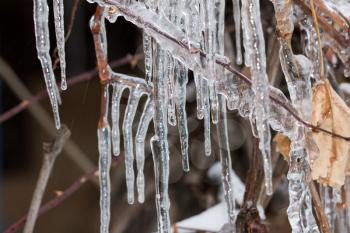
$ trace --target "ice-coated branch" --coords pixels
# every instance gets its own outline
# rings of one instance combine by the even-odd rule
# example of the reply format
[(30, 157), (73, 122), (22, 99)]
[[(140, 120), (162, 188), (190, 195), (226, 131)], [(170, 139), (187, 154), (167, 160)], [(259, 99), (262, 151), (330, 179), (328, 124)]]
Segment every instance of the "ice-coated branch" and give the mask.
[[(206, 68), (199, 65), (200, 58), (206, 59), (207, 54), (200, 49), (195, 47), (193, 42), (188, 42), (185, 35), (175, 27), (172, 23), (156, 14), (150, 10), (145, 8), (141, 3), (136, 2), (130, 5), (125, 5), (121, 2), (117, 0), (106, 0), (102, 3), (107, 6), (116, 8), (119, 15), (123, 15), (126, 19), (144, 30), (161, 45), (161, 47), (169, 52), (182, 63), (195, 72), (200, 74), (208, 72)], [(305, 120), (299, 114), (281, 92), (271, 87), (269, 89), (269, 97), (272, 102), (271, 105), (277, 105), (273, 107), (278, 112), (275, 114), (280, 114), (287, 111), (292, 118), (292, 121), (297, 121), (305, 126), (314, 130), (322, 132), (331, 136), (350, 141), (350, 136), (340, 135), (312, 124)], [(251, 86), (251, 79), (244, 75), (233, 67), (228, 60), (216, 56), (215, 61), (216, 64), (223, 67), (234, 75), (234, 79), (238, 79), (242, 86)], [(191, 45), (190, 50), (187, 44)], [(224, 90), (219, 89), (219, 92)], [(281, 120), (276, 119), (277, 122)]]
[(71, 133), (69, 129), (64, 125), (62, 125), (55, 138), (52, 143), (44, 143), (43, 147), (44, 151), (44, 155), (43, 162), (40, 172), (36, 187), (34, 192), (29, 211), (26, 223), (24, 229), (23, 233), (32, 233), (34, 229), (35, 224), (44, 193), (45, 192), (48, 180), (51, 174), (52, 169), (57, 157), (61, 152), (64, 145), (69, 138)]

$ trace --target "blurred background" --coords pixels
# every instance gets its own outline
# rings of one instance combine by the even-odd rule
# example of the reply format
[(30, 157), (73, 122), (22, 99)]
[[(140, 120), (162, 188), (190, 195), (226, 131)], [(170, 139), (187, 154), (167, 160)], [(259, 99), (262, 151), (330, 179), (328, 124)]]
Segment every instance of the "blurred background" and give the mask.
[[(43, 157), (42, 143), (53, 139), (46, 128), (53, 128), (51, 108), (46, 98), (36, 104), (50, 116), (49, 125), (26, 109), (0, 124), (1, 186), (1, 213), (0, 226), (2, 231), (17, 220), (27, 212), (39, 173)], [(220, 178), (208, 176), (208, 171), (219, 159), (217, 144), (214, 127), (212, 127), (212, 143), (213, 151), (210, 157), (204, 156), (203, 133), (203, 121), (196, 119), (195, 91), (191, 73), (187, 91), (187, 107), (190, 136), (190, 148), (191, 170), (187, 175), (182, 171), (177, 128), (169, 126), (170, 162), (171, 166), (170, 179), (171, 218), (173, 223), (199, 213), (221, 201), (220, 186)], [(70, 156), (65, 150), (57, 159), (45, 193), (43, 203), (55, 197), (59, 191), (63, 191), (88, 170), (96, 166), (98, 157), (96, 129), (99, 113), (100, 93), (98, 76), (71, 86), (61, 94), (62, 102), (60, 109), (62, 122), (68, 126), (72, 133), (71, 141), (75, 146)], [(40, 63), (36, 55), (32, 9), (32, 0), (0, 0), (0, 56), (16, 75), (19, 81), (34, 95), (45, 89)], [(111, 232), (151, 232), (156, 230), (156, 218), (153, 164), (148, 142), (153, 133), (151, 124), (146, 143), (146, 162), (145, 166), (146, 186), (146, 200), (144, 204), (128, 205), (126, 199), (124, 164), (113, 167), (111, 171), (112, 186), (111, 225)], [(90, 233), (99, 231), (99, 191), (97, 183), (90, 180), (59, 206), (49, 211), (39, 218), (34, 232), (79, 232)], [(92, 38), (88, 25), (89, 19), (94, 14), (95, 5), (80, 0), (71, 35), (66, 45), (67, 77), (71, 78), (95, 68), (95, 56)], [(252, 152), (253, 138), (250, 128), (250, 123), (240, 118), (236, 112), (229, 112), (228, 119), (231, 152), (234, 170), (244, 183), (249, 166), (249, 157)], [(128, 55), (142, 54), (142, 32), (120, 17), (115, 24), (107, 23), (109, 61), (113, 62)], [(272, 232), (286, 232), (288, 225), (285, 212), (288, 202), (286, 191), (287, 187), (283, 177), (281, 187), (275, 194), (266, 211), (267, 219)], [(0, 111), (2, 114), (23, 101), (15, 93), (13, 87), (4, 81), (4, 77), (0, 77)], [(273, 48), (274, 23), (272, 5), (267, 1), (262, 1), (264, 16), (263, 25), (266, 35), (266, 42), (268, 54)], [(231, 2), (227, 0), (226, 35), (228, 56), (232, 57), (234, 53), (233, 37), (234, 33)], [(119, 66), (115, 71), (144, 77), (143, 60), (139, 59), (136, 63)], [(65, 0), (65, 17), (67, 26), (74, 1)], [(50, 28), (51, 49), (55, 49), (55, 41), (53, 23), (53, 15), (50, 11)], [(128, 95), (126, 91), (122, 97), (121, 117), (123, 115)], [(137, 113), (134, 123), (136, 129), (140, 113)], [(55, 75), (59, 81), (59, 68)], [(52, 0), (48, 5), (52, 10)], [(80, 158), (73, 157), (78, 153)]]

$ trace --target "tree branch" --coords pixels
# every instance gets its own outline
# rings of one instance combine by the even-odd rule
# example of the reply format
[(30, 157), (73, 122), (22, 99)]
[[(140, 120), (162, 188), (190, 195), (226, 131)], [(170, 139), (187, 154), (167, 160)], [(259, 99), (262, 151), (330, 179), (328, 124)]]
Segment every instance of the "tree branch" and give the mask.
[(44, 151), (44, 158), (42, 166), (40, 173), (30, 206), (26, 224), (24, 228), (24, 233), (32, 233), (34, 229), (36, 220), (38, 215), (40, 205), (50, 176), (52, 171), (52, 169), (56, 159), (61, 152), (64, 145), (70, 136), (71, 134), (68, 128), (64, 125), (58, 130), (58, 131), (56, 136), (52, 143), (44, 143), (43, 147)]

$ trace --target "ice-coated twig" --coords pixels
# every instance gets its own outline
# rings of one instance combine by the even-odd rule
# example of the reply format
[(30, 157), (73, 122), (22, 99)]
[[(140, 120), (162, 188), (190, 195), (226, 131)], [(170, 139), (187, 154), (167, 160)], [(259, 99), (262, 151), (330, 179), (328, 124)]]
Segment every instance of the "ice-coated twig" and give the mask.
[(153, 108), (152, 97), (148, 96), (148, 98), (145, 104), (144, 109), (142, 113), (137, 131), (135, 138), (136, 156), (137, 170), (138, 168), (137, 178), (138, 203), (143, 203), (145, 198), (145, 179), (143, 171), (144, 167), (145, 157), (145, 153), (144, 149), (147, 130), (152, 119), (153, 115)]
[(53, 71), (51, 58), (49, 53), (50, 51), (50, 44), (48, 23), (49, 17), (49, 9), (46, 0), (34, 0), (34, 11), (33, 9), (36, 44), (37, 54), (41, 64), (45, 81), (53, 112), (55, 123), (56, 128), (59, 129), (60, 127), (59, 104), (60, 102), (60, 96), (57, 87), (55, 77)]
[(130, 93), (128, 101), (125, 112), (123, 123), (123, 130), (125, 161), (125, 167), (127, 191), (127, 199), (129, 204), (134, 204), (134, 184), (135, 176), (133, 167), (134, 165), (133, 139), (132, 130), (132, 125), (138, 104), (140, 98), (140, 94), (139, 90), (133, 88), (130, 89)]
[(232, 185), (232, 173), (230, 149), (228, 139), (227, 123), (226, 108), (226, 101), (224, 96), (220, 94), (219, 96), (219, 117), (217, 125), (216, 123), (217, 134), (219, 145), (220, 156), (221, 168), (222, 169), (221, 174), (223, 185), (226, 204), (227, 204), (228, 216), (230, 223), (233, 224), (235, 220), (235, 204), (234, 193)]
[(62, 91), (67, 89), (66, 74), (66, 70), (65, 49), (65, 40), (64, 19), (64, 4), (63, 0), (53, 0), (54, 19), (55, 29), (57, 48), (59, 58), (60, 62), (61, 76), (61, 87)]
[(47, 184), (49, 178), (54, 164), (58, 156), (61, 152), (66, 142), (69, 138), (71, 133), (69, 129), (64, 125), (63, 125), (58, 132), (53, 142), (49, 143), (44, 143), (43, 148), (44, 146), (44, 155), (43, 162), (35, 190), (32, 199), (26, 223), (24, 227), (24, 233), (32, 233), (34, 229), (35, 223), (38, 216), (40, 206)]

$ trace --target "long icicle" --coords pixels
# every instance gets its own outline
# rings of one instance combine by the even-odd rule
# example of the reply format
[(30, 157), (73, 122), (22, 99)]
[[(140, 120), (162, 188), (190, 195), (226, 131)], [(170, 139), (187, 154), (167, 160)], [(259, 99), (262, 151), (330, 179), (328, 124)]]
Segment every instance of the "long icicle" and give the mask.
[(53, 71), (51, 58), (49, 53), (50, 51), (50, 44), (48, 23), (49, 17), (49, 9), (46, 0), (34, 0), (33, 2), (34, 6), (33, 10), (35, 31), (36, 43), (37, 54), (41, 64), (46, 85), (53, 112), (55, 124), (56, 128), (59, 129), (61, 124), (60, 121), (59, 109), (60, 97), (55, 78)]
[(110, 70), (107, 63), (107, 47), (105, 25), (105, 21), (104, 8), (99, 6), (96, 9), (95, 15), (90, 19), (90, 28), (93, 35), (100, 80), (102, 92), (101, 99), (101, 111), (98, 126), (99, 163), (100, 195), (100, 233), (109, 233), (110, 213), (110, 194), (111, 190), (110, 185), (110, 176), (111, 152), (111, 134), (108, 120), (109, 108), (109, 84), (105, 84), (111, 79)]
[(136, 155), (136, 160), (138, 172), (137, 175), (137, 181), (138, 201), (139, 203), (143, 203), (145, 199), (145, 193), (144, 195), (145, 185), (145, 179), (143, 169), (144, 169), (145, 155), (144, 146), (145, 148), (145, 142), (147, 130), (152, 119), (153, 115), (153, 103), (151, 97), (149, 96), (145, 104), (144, 109), (140, 118), (140, 120), (137, 131), (135, 139)]
[(132, 125), (138, 104), (140, 98), (140, 94), (137, 89), (131, 88), (130, 93), (127, 105), (125, 112), (123, 123), (123, 131), (125, 160), (127, 193), (127, 200), (129, 204), (134, 204), (134, 182), (135, 178), (133, 166), (134, 166), (134, 161), (133, 142)]
[(266, 72), (266, 61), (265, 46), (261, 22), (260, 15), (260, 7), (259, 0), (247, 0), (242, 2), (242, 21), (244, 34), (245, 64), (251, 67), (252, 77), (252, 87), (254, 94), (254, 103), (256, 120), (256, 125), (259, 137), (259, 145), (264, 161), (264, 168), (266, 192), (268, 195), (272, 195), (272, 179), (271, 150), (270, 146), (271, 138), (268, 120), (269, 116), (269, 103), (268, 80)]
[(103, 91), (101, 101), (101, 118), (99, 124), (97, 133), (98, 135), (99, 162), (99, 169), (100, 191), (100, 233), (109, 233), (110, 213), (110, 194), (111, 190), (110, 183), (110, 178), (111, 152), (111, 136), (110, 127), (108, 123), (108, 116), (109, 94), (109, 90), (108, 92), (109, 85), (103, 85)]
[(67, 88), (66, 73), (66, 68), (65, 49), (65, 45), (64, 14), (64, 4), (63, 0), (53, 0), (54, 19), (55, 29), (57, 47), (58, 55), (60, 60), (61, 78), (61, 88), (62, 90), (66, 90)]
[(166, 110), (167, 104), (166, 84), (165, 69), (163, 60), (165, 55), (165, 52), (159, 48), (155, 48), (157, 50), (153, 65), (157, 69), (154, 69), (153, 76), (154, 92), (153, 90), (154, 109), (153, 118), (155, 133), (151, 140), (152, 151), (154, 163), (156, 194), (156, 201), (158, 220), (158, 231), (161, 233), (170, 233), (170, 220), (169, 211), (170, 205), (168, 193), (169, 167), (169, 150), (167, 136), (168, 129), (167, 128), (167, 114)]

